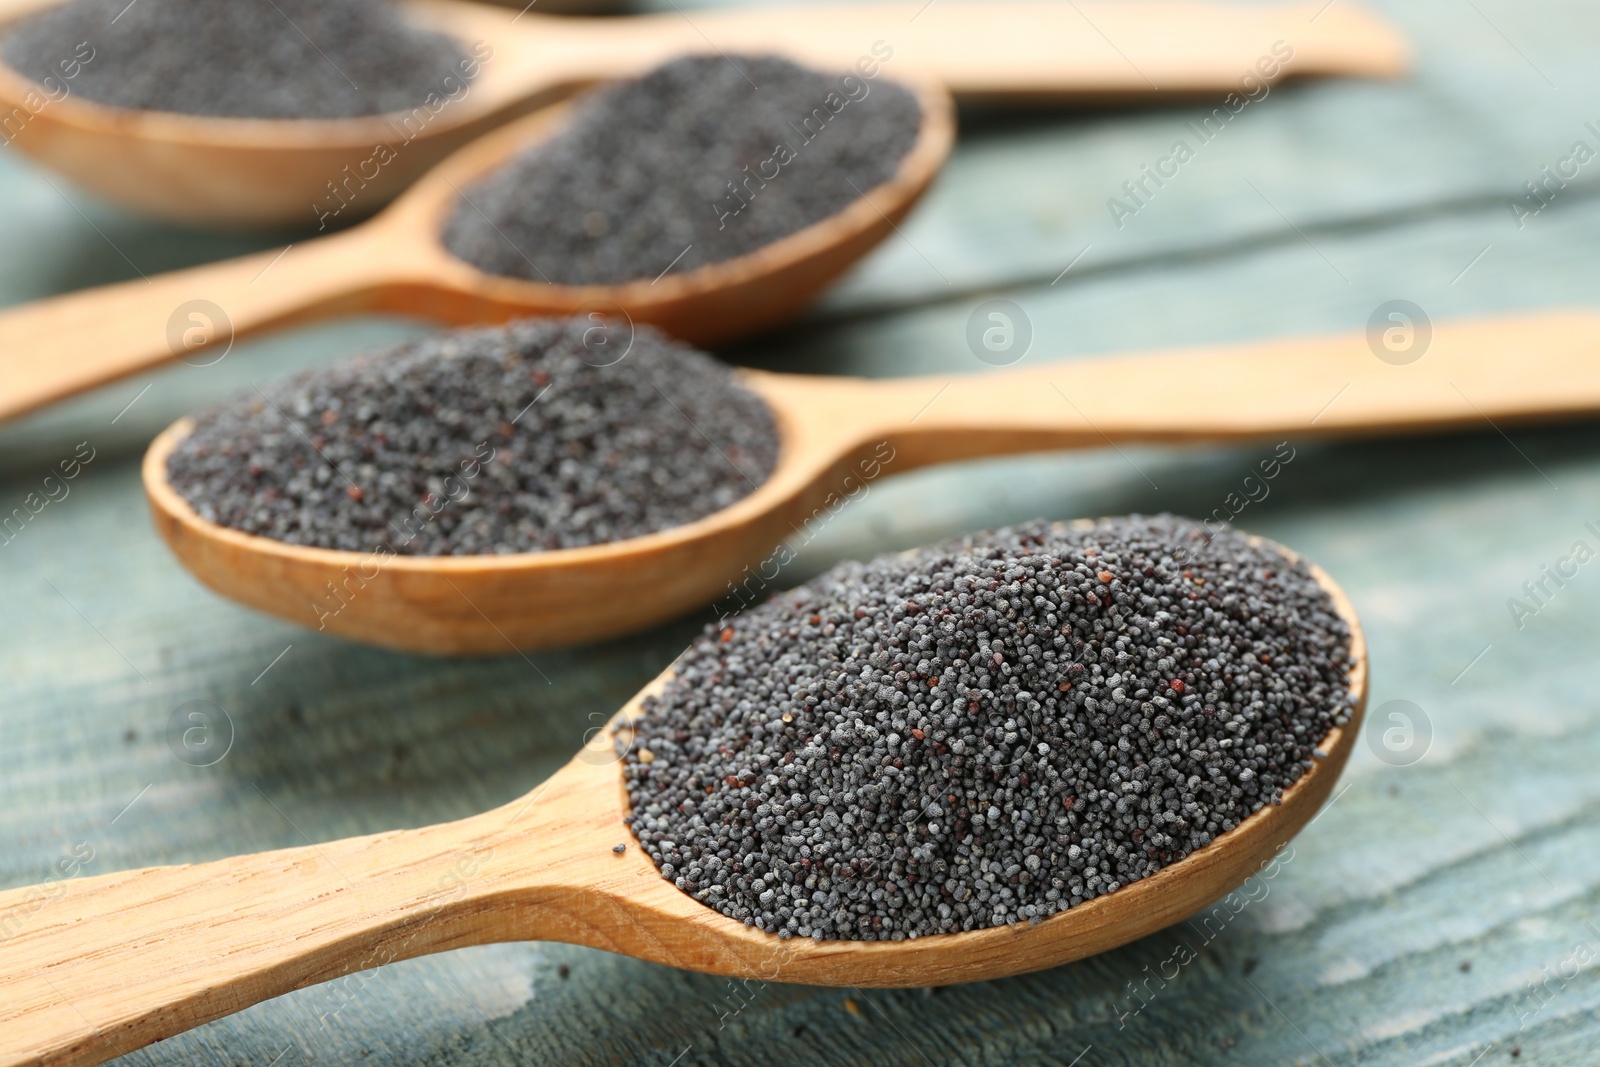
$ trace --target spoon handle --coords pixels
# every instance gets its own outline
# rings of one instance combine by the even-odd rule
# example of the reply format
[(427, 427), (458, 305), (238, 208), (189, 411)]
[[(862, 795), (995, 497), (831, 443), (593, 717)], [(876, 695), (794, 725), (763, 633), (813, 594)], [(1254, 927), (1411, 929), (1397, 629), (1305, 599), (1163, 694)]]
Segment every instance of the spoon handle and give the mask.
[(1569, 310), (1428, 324), (1400, 312), (1364, 333), (1286, 339), (1116, 358), (1025, 365), (991, 374), (854, 384), (847, 402), (855, 411), (834, 418), (896, 441), (896, 468), (970, 457), (1064, 447), (1098, 447), (1120, 443), (1247, 440), (1267, 437), (1501, 428), (1505, 423), (1600, 413), (1600, 312)]
[(1119, 0), (986, 0), (910, 0), (905, 2), (735, 8), (601, 20), (542, 20), (517, 36), (518, 66), (529, 78), (547, 82), (555, 70), (576, 81), (635, 73), (680, 52), (778, 50), (844, 76), (882, 70), (890, 76), (920, 76), (940, 81), (959, 97), (1042, 98), (1238, 92), (1255, 96), (1263, 82), (1296, 75), (1400, 76), (1410, 61), (1404, 38), (1380, 17), (1353, 3), (1297, 2), (1260, 4), (1216, 3), (1189, 0), (1128, 4)]
[(493, 850), (478, 819), (201, 863), (77, 878), (78, 864), (62, 860), (57, 881), (0, 894), (0, 1063), (63, 1066), (96, 1064), (293, 989), (350, 975), (325, 1001), (333, 1011), (358, 994), (378, 965), (456, 946), (501, 939), (505, 926), (477, 895), (481, 863)]
[(403, 260), (387, 248), (388, 230), (365, 225), (336, 235), (227, 261), (63, 295), (0, 312), (0, 419), (10, 418), (90, 388), (177, 360), (204, 367), (224, 358), (236, 338), (255, 331), (330, 314), (381, 307), (394, 296)]

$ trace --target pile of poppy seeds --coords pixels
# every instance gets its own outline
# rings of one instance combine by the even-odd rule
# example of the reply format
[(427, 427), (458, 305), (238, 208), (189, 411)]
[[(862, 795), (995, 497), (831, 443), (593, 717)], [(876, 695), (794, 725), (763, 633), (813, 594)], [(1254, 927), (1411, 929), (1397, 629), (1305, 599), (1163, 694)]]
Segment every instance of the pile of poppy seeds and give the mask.
[(0, 57), (18, 72), (48, 87), (61, 84), (62, 61), (82, 60), (70, 83), (70, 91), (106, 105), (200, 115), (246, 118), (340, 118), (408, 110), (423, 104), (430, 93), (456, 97), (478, 65), (455, 40), (408, 24), (388, 0), (124, 0), (74, 0), (21, 20), (0, 40)]
[(778, 448), (775, 424), (763, 400), (736, 383), (726, 365), (645, 327), (602, 343), (588, 319), (530, 319), (500, 327), (455, 331), (309, 373), (204, 412), (167, 460), (169, 484), (207, 521), (294, 544), (354, 551), (391, 550), (412, 555), (494, 554), (567, 548), (623, 539), (687, 523), (730, 505), (753, 491), (773, 470)]
[(893, 175), (916, 140), (922, 112), (913, 94), (878, 74), (829, 75), (808, 70), (776, 56), (679, 58), (635, 80), (597, 90), (578, 102), (561, 130), (465, 193), (442, 237), (456, 257), (494, 274), (565, 284), (612, 284), (684, 271), (743, 255), (836, 213)]
[(679, 660), (675, 676), (620, 736), (635, 835), (667, 879), (719, 912), (781, 936), (889, 940), (1035, 921), (1130, 884), (1199, 849), (1281, 794), (1309, 768), (1318, 744), (1351, 713), (1349, 630), (1307, 568), (1230, 529), (1213, 535), (1188, 519), (1132, 516), (1072, 527), (1037, 522), (865, 563), (848, 563), (708, 630)]

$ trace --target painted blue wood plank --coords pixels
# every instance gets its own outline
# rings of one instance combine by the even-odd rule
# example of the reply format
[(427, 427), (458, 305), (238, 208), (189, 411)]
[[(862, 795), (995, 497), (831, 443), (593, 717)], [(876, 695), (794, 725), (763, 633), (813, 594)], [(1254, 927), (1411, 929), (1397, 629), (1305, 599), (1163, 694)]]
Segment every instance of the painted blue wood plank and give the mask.
[[(1600, 889), (1600, 708), (1591, 675), (1600, 608), (1586, 567), (1519, 628), (1506, 602), (1600, 523), (1600, 438), (1592, 425), (1331, 446), (1296, 437), (1297, 459), (1240, 521), (1322, 561), (1352, 593), (1373, 644), (1374, 706), (1405, 699), (1424, 709), (1432, 736), (1420, 763), (1396, 767), (1363, 744), (1336, 802), (1228, 920), (1181, 926), (1114, 953), (1044, 974), (928, 993), (743, 986), (559, 945), (494, 945), (381, 968), (371, 979), (300, 991), (127, 1058), (134, 1063), (750, 1063), (1187, 1064), (1191, 1063), (1432, 1064), (1593, 1062), (1599, 1047), (1596, 902)], [(1310, 85), (1273, 91), (1118, 231), (1103, 201), (1197, 113), (1187, 108), (1100, 116), (973, 116), (951, 172), (919, 215), (801, 327), (734, 352), (742, 362), (846, 373), (978, 372), (963, 327), (980, 294), (1002, 293), (1025, 308), (1037, 331), (1035, 358), (1359, 326), (1379, 301), (1404, 296), (1438, 317), (1593, 300), (1600, 198), (1575, 185), (1519, 230), (1504, 201), (1582, 133), (1597, 76), (1585, 54), (1596, 16), (1579, 3), (1420, 2), (1391, 8), (1425, 49), (1411, 86)], [(81, 440), (97, 451), (70, 494), (0, 551), (0, 885), (41, 881), (58, 860), (93, 850), (84, 873), (191, 860), (456, 817), (520, 795), (576, 748), (593, 713), (610, 711), (686, 643), (696, 619), (593, 648), (475, 662), (429, 660), (355, 647), (261, 618), (211, 595), (183, 574), (150, 533), (136, 479), (143, 442), (180, 413), (266, 378), (414, 332), (417, 324), (364, 319), (242, 345), (221, 364), (134, 380), (0, 429), (0, 504), (18, 499)], [(1256, 457), (1248, 450), (1126, 450), (969, 463), (886, 480), (821, 530), (788, 574), (796, 580), (833, 562), (1027, 517), (1216, 508)], [(74, 198), (105, 237), (26, 164), (0, 153), (0, 303), (132, 274), (118, 247), (144, 271), (228, 254), (252, 242), (162, 230)], [(172, 712), (195, 700), (223, 709), (235, 732), (228, 756), (208, 768), (179, 762), (166, 738)], [(1094, 247), (1059, 284), (1049, 282), (1086, 244)], [(1173, 970), (1180, 945), (1196, 959)]]

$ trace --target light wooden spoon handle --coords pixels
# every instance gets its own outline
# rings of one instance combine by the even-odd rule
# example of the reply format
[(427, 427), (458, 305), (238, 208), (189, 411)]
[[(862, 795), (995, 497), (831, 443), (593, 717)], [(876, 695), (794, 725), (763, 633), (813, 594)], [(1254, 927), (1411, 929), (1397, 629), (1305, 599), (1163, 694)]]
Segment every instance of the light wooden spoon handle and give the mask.
[(379, 306), (404, 269), (405, 256), (388, 246), (389, 231), (369, 225), (288, 248), (60, 296), (0, 312), (0, 421), (110, 381), (181, 359), (205, 366), (224, 357), (234, 337), (294, 322)]
[(548, 80), (556, 70), (575, 81), (635, 72), (681, 51), (753, 52), (777, 49), (844, 77), (862, 57), (891, 75), (937, 79), (960, 97), (1050, 97), (1244, 91), (1281, 76), (1339, 74), (1390, 77), (1401, 75), (1410, 61), (1408, 45), (1392, 27), (1356, 4), (1313, 2), (1249, 4), (1185, 0), (1131, 4), (1116, 0), (986, 0), (909, 0), (905, 2), (736, 8), (601, 20), (543, 20), (518, 37), (514, 62), (524, 78)]
[(1389, 318), (1371, 333), (1285, 339), (1079, 362), (1041, 363), (984, 375), (894, 380), (818, 392), (812, 402), (847, 405), (829, 420), (901, 441), (895, 468), (961, 458), (1064, 447), (1096, 447), (1121, 443), (1249, 440), (1270, 436), (1382, 433), (1502, 426), (1511, 422), (1568, 417), (1600, 411), (1600, 312), (1572, 310), (1431, 324)]
[(0, 893), (0, 1065), (47, 1064), (62, 1067), (97, 1063), (291, 990), (352, 974), (350, 996), (364, 983), (359, 974), (384, 963), (485, 940), (486, 912), (474, 895), (481, 865), (494, 850), (482, 818), (185, 866), (152, 868), (93, 877), (66, 877), (40, 886)]

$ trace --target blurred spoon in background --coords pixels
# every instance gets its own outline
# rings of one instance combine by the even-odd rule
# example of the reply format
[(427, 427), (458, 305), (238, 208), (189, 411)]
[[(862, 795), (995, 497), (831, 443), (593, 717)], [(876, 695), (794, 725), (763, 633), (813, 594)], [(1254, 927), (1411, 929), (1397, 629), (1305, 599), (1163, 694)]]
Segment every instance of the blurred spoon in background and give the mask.
[[(352, 214), (372, 212), (394, 198), (434, 164), (488, 130), (596, 81), (634, 76), (679, 53), (775, 52), (821, 70), (850, 74), (863, 59), (879, 60), (891, 78), (940, 81), (960, 99), (1102, 103), (1224, 94), (1285, 77), (1326, 76), (1400, 77), (1408, 67), (1410, 49), (1396, 28), (1353, 2), (1240, 4), (1177, 0), (1130, 4), (1106, 0), (992, 0), (725, 8), (610, 18), (545, 16), (459, 0), (407, 0), (414, 20), (488, 52), (474, 81), (436, 108), (350, 119), (236, 119), (109, 107), (72, 93), (44, 102), (33, 82), (0, 63), (0, 116), (23, 116), (10, 143), (80, 186), (134, 212), (190, 226), (263, 229), (311, 226), (331, 184), (372, 158), (375, 145), (389, 145), (395, 157), (367, 176)], [(0, 0), (0, 36), (9, 23), (61, 0)]]
[(567, 315), (589, 310), (656, 326), (683, 339), (702, 344), (737, 337), (781, 322), (888, 236), (938, 174), (954, 140), (954, 112), (948, 93), (936, 83), (904, 84), (916, 97), (922, 112), (916, 138), (892, 175), (832, 215), (745, 254), (668, 275), (665, 264), (650, 264), (638, 280), (606, 285), (563, 285), (490, 274), (453, 256), (441, 242), (446, 221), (461, 201), (462, 192), (561, 128), (570, 108), (552, 107), (483, 136), (432, 171), (381, 214), (355, 227), (278, 250), (64, 295), (0, 311), (0, 421), (130, 374), (180, 360), (200, 364), (222, 358), (239, 336), (299, 322), (362, 311), (383, 311), (459, 324), (491, 323), (528, 315)]

